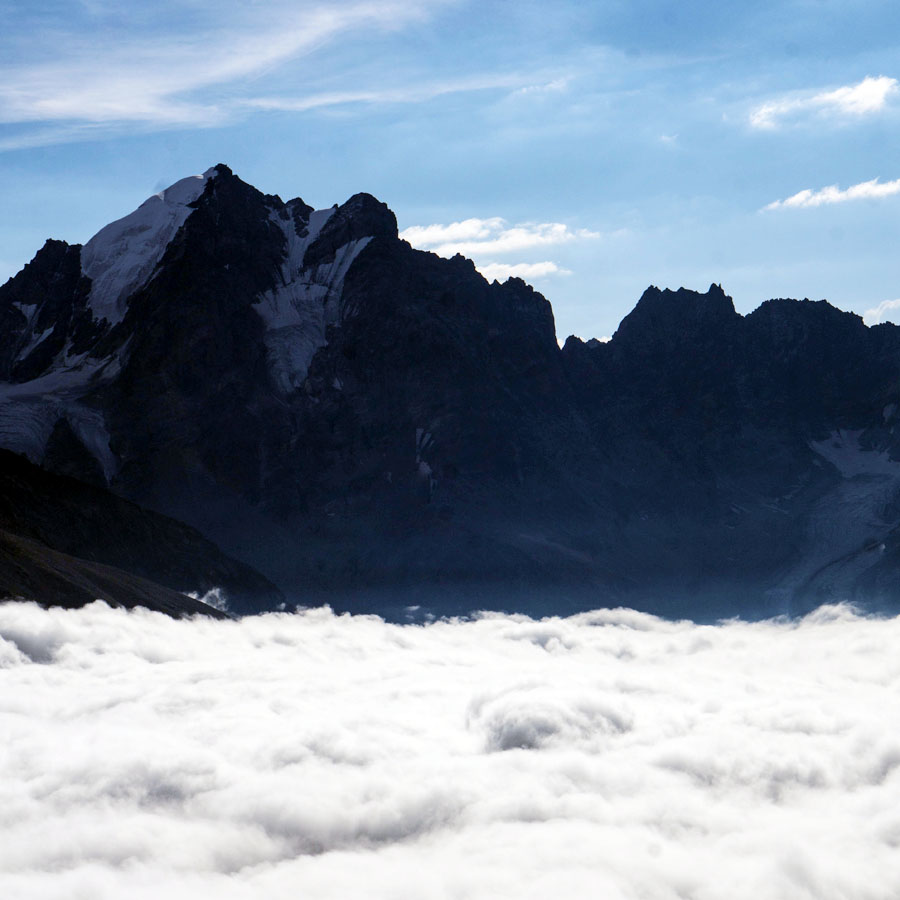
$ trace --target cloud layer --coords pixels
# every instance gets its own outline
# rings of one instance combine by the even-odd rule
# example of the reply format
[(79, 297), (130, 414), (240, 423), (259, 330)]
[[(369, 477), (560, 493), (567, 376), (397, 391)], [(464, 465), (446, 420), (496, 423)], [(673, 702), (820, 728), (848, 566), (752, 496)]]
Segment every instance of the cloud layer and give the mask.
[(835, 204), (864, 199), (879, 199), (900, 193), (900, 179), (881, 183), (877, 178), (869, 181), (862, 182), (842, 190), (836, 185), (827, 186), (818, 190), (805, 189), (783, 200), (777, 200), (767, 205), (764, 210), (772, 210), (782, 208), (801, 208)]
[(889, 101), (898, 91), (897, 79), (885, 76), (867, 77), (857, 84), (844, 86), (837, 89), (804, 96), (793, 96), (785, 97), (759, 105), (750, 113), (750, 125), (755, 128), (770, 130), (787, 123), (812, 116), (834, 118), (853, 118), (879, 112), (885, 108)]
[(900, 620), (861, 619), (842, 607), (822, 610), (800, 623), (729, 624), (701, 627), (619, 610), (541, 621), (498, 615), (474, 621), (398, 627), (370, 617), (336, 617), (326, 610), (245, 619), (241, 622), (177, 621), (142, 611), (127, 613), (96, 604), (82, 611), (42, 610), (30, 604), (0, 605), (0, 895), (28, 900), (55, 898), (349, 898), (630, 898), (891, 900), (900, 894), (900, 742), (893, 714), (900, 678), (896, 657)]

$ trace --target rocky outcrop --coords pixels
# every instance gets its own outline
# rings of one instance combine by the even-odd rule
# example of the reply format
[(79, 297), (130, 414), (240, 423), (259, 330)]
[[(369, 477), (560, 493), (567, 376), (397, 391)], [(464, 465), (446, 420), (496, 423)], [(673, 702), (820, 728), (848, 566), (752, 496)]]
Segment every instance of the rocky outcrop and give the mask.
[(87, 350), (102, 332), (102, 326), (94, 321), (86, 304), (90, 284), (80, 271), (80, 246), (70, 246), (62, 241), (48, 240), (30, 264), (3, 286), (4, 301), (0, 306), (0, 332), (4, 337), (0, 350), (0, 378), (17, 383), (26, 382), (44, 373), (54, 358), (65, 352), (76, 355)]

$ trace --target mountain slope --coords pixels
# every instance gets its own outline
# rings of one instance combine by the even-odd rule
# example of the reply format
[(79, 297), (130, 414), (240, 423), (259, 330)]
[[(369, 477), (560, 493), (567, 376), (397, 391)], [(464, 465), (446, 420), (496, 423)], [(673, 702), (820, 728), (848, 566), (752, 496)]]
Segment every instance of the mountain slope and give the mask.
[(855, 599), (881, 607), (898, 603), (900, 452), (894, 430), (900, 403), (900, 328), (871, 327), (823, 302), (773, 300), (742, 317), (718, 285), (705, 292), (648, 290), (608, 344), (571, 338), (559, 349), (549, 302), (520, 280), (488, 284), (469, 261), (416, 251), (398, 237), (394, 215), (366, 193), (325, 211), (260, 193), (219, 165), (196, 179), (185, 179), (79, 249), (50, 241), (21, 273), (0, 289), (0, 325), (10, 348), (0, 362), (0, 443), (51, 467), (188, 522), (280, 584), (292, 599), (366, 610), (425, 603), (442, 612), (489, 606), (548, 612), (619, 603), (696, 616), (796, 611), (826, 599)]
[(218, 587), (234, 612), (277, 607), (284, 599), (270, 582), (246, 565), (224, 555), (218, 548), (186, 525), (140, 507), (101, 488), (43, 470), (17, 455), (0, 449), (0, 529), (3, 533), (3, 562), (0, 566), (0, 596), (21, 596), (43, 602), (75, 606), (101, 597), (117, 605), (143, 605), (186, 614), (209, 609), (185, 596), (185, 591), (202, 595)]
[(227, 615), (218, 609), (117, 568), (75, 558), (51, 549), (40, 543), (0, 530), (0, 600), (34, 600), (45, 606), (79, 607), (100, 599), (112, 606), (130, 608), (140, 606), (178, 618), (190, 615), (205, 615), (223, 619)]

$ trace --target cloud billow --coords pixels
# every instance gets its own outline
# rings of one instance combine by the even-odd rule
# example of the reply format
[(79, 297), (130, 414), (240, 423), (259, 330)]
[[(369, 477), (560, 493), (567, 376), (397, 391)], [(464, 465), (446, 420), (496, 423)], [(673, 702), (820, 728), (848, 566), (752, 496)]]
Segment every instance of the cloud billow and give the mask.
[(878, 178), (859, 183), (842, 190), (836, 185), (831, 185), (818, 190), (804, 189), (785, 199), (772, 202), (765, 206), (764, 210), (773, 210), (783, 208), (805, 208), (845, 203), (850, 201), (870, 199), (880, 199), (900, 193), (900, 179), (881, 183)]
[(900, 740), (890, 716), (900, 683), (895, 657), (900, 621), (861, 618), (845, 607), (827, 608), (799, 622), (698, 626), (616, 609), (541, 621), (501, 614), (421, 626), (389, 625), (374, 617), (334, 616), (328, 609), (227, 621), (174, 621), (151, 612), (112, 610), (99, 603), (79, 611), (43, 610), (31, 604), (0, 604), (0, 760), (0, 893), (25, 900), (56, 898), (320, 898), (595, 897), (786, 898), (891, 900), (900, 894)]
[(750, 113), (749, 122), (754, 129), (772, 130), (786, 124), (799, 122), (810, 118), (850, 120), (881, 112), (898, 92), (898, 80), (889, 76), (869, 77), (856, 84), (843, 86), (837, 89), (810, 94), (791, 95), (761, 104)]
[(533, 262), (497, 262), (498, 256), (520, 253), (601, 237), (601, 233), (585, 229), (572, 229), (564, 223), (522, 223), (512, 225), (502, 217), (472, 218), (447, 224), (434, 224), (423, 226), (411, 226), (401, 231), (399, 236), (418, 249), (428, 250), (444, 257), (450, 257), (459, 254), (472, 258), (480, 272), (488, 279), (504, 280), (509, 277), (532, 279), (555, 275), (568, 275), (570, 271), (549, 260)]

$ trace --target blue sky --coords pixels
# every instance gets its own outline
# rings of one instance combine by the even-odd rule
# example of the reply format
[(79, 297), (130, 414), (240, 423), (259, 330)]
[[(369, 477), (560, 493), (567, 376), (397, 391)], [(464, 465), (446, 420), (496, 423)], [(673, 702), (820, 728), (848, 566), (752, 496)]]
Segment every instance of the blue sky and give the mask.
[(609, 336), (648, 284), (702, 289), (719, 281), (743, 313), (772, 296), (823, 298), (875, 320), (900, 316), (900, 269), (897, 249), (900, 206), (900, 5), (892, 0), (761, 0), (755, 3), (634, 0), (559, 2), (439, 0), (309, 3), (274, 0), (189, 0), (133, 5), (99, 0), (0, 1), (0, 281), (17, 271), (50, 235), (79, 243), (162, 187), (221, 161), (258, 188), (323, 207), (365, 189), (391, 205), (411, 241), (446, 254), (461, 248), (491, 277), (520, 272), (553, 302), (559, 335)]

